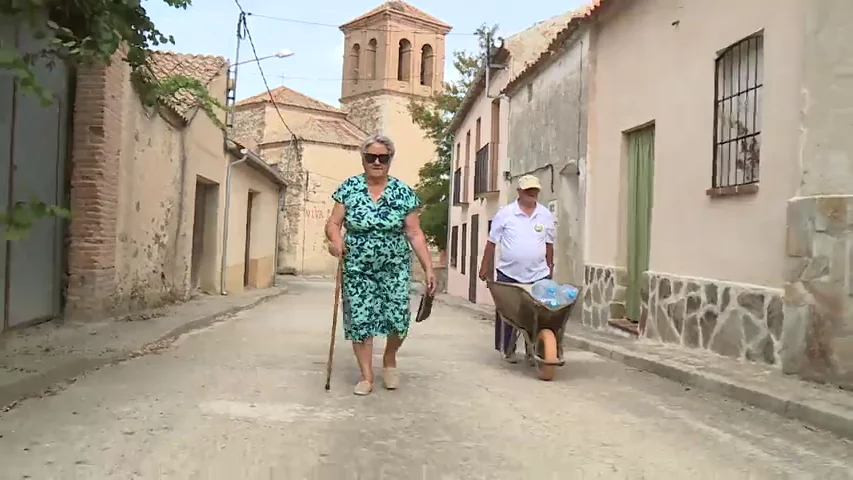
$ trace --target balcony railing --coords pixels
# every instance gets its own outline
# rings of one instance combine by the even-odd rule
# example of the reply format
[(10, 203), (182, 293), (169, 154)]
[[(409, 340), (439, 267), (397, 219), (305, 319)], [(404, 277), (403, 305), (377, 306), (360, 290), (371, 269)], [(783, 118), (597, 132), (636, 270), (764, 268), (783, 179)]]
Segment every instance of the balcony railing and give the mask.
[(477, 151), (475, 159), (474, 186), (474, 195), (477, 196), (486, 193), (490, 190), (490, 145), (486, 144)]
[(456, 169), (453, 175), (452, 184), (452, 188), (453, 192), (452, 197), (453, 205), (458, 205), (461, 203), (462, 181), (462, 167)]

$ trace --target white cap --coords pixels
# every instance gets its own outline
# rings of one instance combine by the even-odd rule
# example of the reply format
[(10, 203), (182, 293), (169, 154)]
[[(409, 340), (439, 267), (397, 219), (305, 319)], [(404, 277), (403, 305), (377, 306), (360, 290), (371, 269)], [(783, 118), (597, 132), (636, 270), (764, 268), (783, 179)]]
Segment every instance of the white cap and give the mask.
[(523, 190), (534, 189), (541, 190), (541, 184), (538, 178), (532, 175), (525, 175), (520, 177), (518, 183), (518, 188)]

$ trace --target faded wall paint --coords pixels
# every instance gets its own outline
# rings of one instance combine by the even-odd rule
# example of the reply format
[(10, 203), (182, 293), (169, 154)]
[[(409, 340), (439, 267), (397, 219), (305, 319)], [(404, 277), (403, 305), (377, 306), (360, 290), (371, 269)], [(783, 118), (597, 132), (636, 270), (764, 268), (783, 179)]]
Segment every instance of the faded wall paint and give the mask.
[[(226, 289), (229, 294), (243, 291), (246, 286), (254, 288), (267, 288), (273, 284), (276, 252), (278, 238), (275, 219), (279, 204), (279, 188), (260, 173), (244, 163), (233, 167), (229, 219), (229, 230), (228, 249), (226, 257)], [(249, 263), (246, 265), (246, 243), (247, 223), (249, 227)], [(251, 217), (249, 217), (249, 196), (252, 192)]]
[(302, 202), (304, 214), (295, 242), (296, 247), (291, 260), (299, 272), (310, 275), (334, 275), (338, 262), (328, 254), (328, 244), (325, 234), (325, 226), (334, 204), (331, 196), (341, 183), (351, 176), (363, 173), (362, 163), (357, 149), (308, 144), (305, 148), (304, 166), (305, 172), (304, 183), (306, 187), (302, 193)]
[[(651, 0), (627, 3), (600, 21), (594, 48), (595, 85), (593, 90), (589, 134), (589, 182), (587, 259), (590, 263), (622, 267), (626, 265), (626, 157), (623, 132), (654, 121), (656, 127), (651, 253), (651, 270), (663, 273), (777, 287), (783, 283), (785, 237), (781, 235), (786, 223), (784, 204), (795, 193), (798, 183), (798, 142), (803, 58), (803, 1), (789, 0), (687, 2), (680, 6), (669, 0)], [(719, 50), (764, 29), (764, 86), (762, 96), (761, 184), (757, 195), (709, 199), (705, 192), (711, 185), (713, 157), (715, 59)]]
[(186, 193), (185, 176), (186, 136), (177, 119), (173, 117), (174, 125), (168, 122), (155, 111), (144, 109), (132, 89), (128, 88), (125, 103), (126, 112), (125, 117), (124, 146), (120, 163), (118, 235), (119, 242), (116, 260), (117, 289), (114, 294), (115, 307), (119, 310), (134, 310), (185, 299), (188, 295), (190, 263), (188, 250), (181, 236), (186, 234), (189, 226), (182, 207)]
[[(116, 259), (118, 287), (115, 296), (116, 308), (120, 310), (134, 310), (187, 299), (192, 293), (191, 276), (192, 246), (196, 182), (200, 178), (216, 188), (217, 201), (212, 203), (215, 219), (209, 219), (202, 231), (206, 243), (201, 262), (199, 284), (212, 293), (218, 290), (220, 271), (219, 267), (225, 199), (225, 178), (228, 155), (225, 151), (222, 132), (202, 111), (196, 111), (187, 124), (165, 108), (150, 109), (142, 106), (134, 90), (128, 85), (124, 92), (125, 117), (121, 160), (118, 232), (119, 246)], [(221, 92), (224, 99), (225, 78), (224, 73), (209, 85), (210, 92)]]
[(587, 114), (587, 92), (589, 65), (589, 37), (585, 31), (569, 39), (543, 70), (510, 92), (508, 159), (508, 167), (513, 183), (504, 183), (507, 199), (514, 198), (517, 178), (525, 174), (536, 175), (543, 187), (540, 196), (540, 203), (547, 206), (554, 202), (557, 231), (555, 246), (555, 280), (582, 286), (584, 277), (583, 237), (585, 192), (585, 177), (582, 173), (586, 158)]
[(796, 160), (798, 187), (795, 197), (790, 199), (786, 208), (785, 309), (782, 367), (784, 373), (796, 373), (806, 378), (831, 383), (853, 391), (853, 307), (850, 300), (853, 293), (853, 253), (850, 240), (853, 229), (853, 139), (850, 134), (851, 116), (851, 91), (850, 60), (853, 56), (849, 19), (853, 11), (853, 3), (839, 0), (826, 0), (821, 2), (807, 2), (805, 6), (803, 41), (803, 77), (800, 89), (799, 148)]

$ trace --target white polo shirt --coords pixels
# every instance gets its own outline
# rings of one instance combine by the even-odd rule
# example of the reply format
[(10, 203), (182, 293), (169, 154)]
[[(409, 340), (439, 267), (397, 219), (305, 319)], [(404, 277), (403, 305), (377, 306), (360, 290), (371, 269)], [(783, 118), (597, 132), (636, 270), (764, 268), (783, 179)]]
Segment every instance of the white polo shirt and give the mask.
[(501, 208), (494, 216), (488, 240), (501, 248), (496, 268), (508, 276), (522, 283), (531, 283), (547, 276), (550, 272), (545, 256), (546, 244), (554, 244), (555, 227), (553, 215), (545, 206), (538, 204), (532, 215), (528, 216), (522, 211), (517, 200)]

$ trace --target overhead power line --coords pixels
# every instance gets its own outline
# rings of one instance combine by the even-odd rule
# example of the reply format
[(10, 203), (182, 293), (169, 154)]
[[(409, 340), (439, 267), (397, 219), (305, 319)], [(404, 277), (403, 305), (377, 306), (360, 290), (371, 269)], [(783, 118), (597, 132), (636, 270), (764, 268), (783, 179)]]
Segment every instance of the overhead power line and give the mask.
[(274, 98), (262, 67), (260, 58), (258, 54), (249, 28), (245, 18), (247, 14), (238, 0), (234, 0), (241, 13), (242, 32), (238, 29), (238, 36), (242, 33), (244, 33), (250, 44), (253, 56), (262, 78), (266, 90), (270, 98), (270, 100), (280, 120), (286, 129), (295, 140), (298, 140), (298, 137), (285, 120)]
[[(305, 25), (325, 27), (339, 29), (339, 25), (329, 24), (325, 23), (273, 16), (248, 12), (247, 15), (259, 18), (276, 21), (293, 23)], [(393, 32), (419, 34), (428, 34), (433, 35), (437, 32), (431, 31), (420, 31), (404, 30), (381, 28), (361, 28), (357, 30), (373, 32)], [(450, 32), (446, 35), (465, 36), (477, 36), (477, 33), (454, 32)]]

